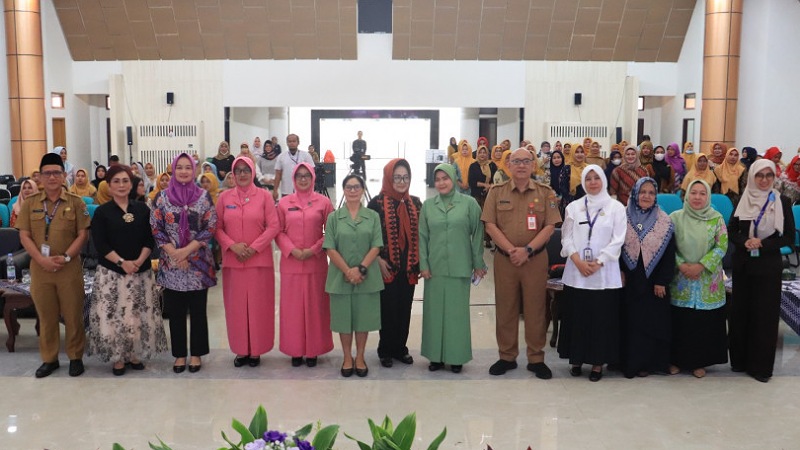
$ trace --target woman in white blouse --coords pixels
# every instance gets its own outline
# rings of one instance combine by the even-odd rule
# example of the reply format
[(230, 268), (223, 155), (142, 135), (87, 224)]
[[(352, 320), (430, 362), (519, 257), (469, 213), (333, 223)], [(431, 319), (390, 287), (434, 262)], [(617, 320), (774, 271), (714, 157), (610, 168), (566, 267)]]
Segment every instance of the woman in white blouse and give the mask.
[(581, 173), (581, 183), (586, 193), (585, 197), (574, 201), (567, 206), (562, 229), (562, 248), (561, 255), (568, 258), (563, 274), (565, 307), (559, 337), (558, 351), (561, 358), (568, 358), (572, 367), (570, 371), (572, 376), (581, 376), (583, 363), (592, 365), (589, 381), (599, 381), (602, 377), (603, 363), (619, 363), (619, 306), (622, 283), (619, 262), (619, 258), (626, 234), (626, 212), (624, 206), (610, 197), (607, 191), (607, 181), (603, 170), (598, 165), (588, 165)]

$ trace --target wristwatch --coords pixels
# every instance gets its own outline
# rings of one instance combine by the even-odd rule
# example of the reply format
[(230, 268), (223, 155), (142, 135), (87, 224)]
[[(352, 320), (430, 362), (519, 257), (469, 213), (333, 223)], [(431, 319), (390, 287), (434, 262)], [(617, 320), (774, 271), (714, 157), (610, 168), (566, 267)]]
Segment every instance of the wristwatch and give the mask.
[(65, 253), (63, 257), (64, 257), (64, 261), (67, 263), (70, 263), (71, 261), (71, 257), (67, 254)]
[(123, 265), (124, 261), (121, 257), (116, 263), (117, 266), (120, 267)]
[(525, 249), (527, 252), (529, 257), (534, 255), (534, 250), (531, 246), (527, 245), (526, 244)]
[(368, 271), (367, 269), (368, 268), (363, 265), (359, 264), (358, 267), (358, 269), (361, 274), (362, 275), (366, 276)]

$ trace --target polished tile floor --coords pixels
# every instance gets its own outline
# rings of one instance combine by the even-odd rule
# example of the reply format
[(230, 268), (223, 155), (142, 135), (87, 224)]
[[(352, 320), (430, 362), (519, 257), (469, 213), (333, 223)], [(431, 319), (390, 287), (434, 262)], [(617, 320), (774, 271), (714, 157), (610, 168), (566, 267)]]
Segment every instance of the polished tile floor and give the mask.
[[(65, 355), (61, 355), (62, 368), (48, 378), (36, 380), (33, 375), (40, 362), (32, 320), (23, 320), (16, 353), (0, 352), (0, 419), (6, 423), (0, 430), (0, 450), (60, 449), (110, 449), (115, 441), (131, 449), (144, 449), (158, 436), (177, 450), (218, 448), (224, 444), (219, 431), (234, 434), (230, 426), (232, 416), (246, 422), (260, 403), (267, 409), (271, 427), (289, 431), (310, 422), (337, 423), (350, 435), (367, 441), (370, 435), (366, 418), (381, 419), (388, 414), (395, 422), (414, 411), (418, 419), (416, 448), (424, 449), (443, 427), (448, 427), (442, 449), (485, 449), (489, 444), (496, 450), (553, 449), (706, 449), (711, 448), (800, 449), (800, 337), (781, 323), (775, 377), (766, 385), (730, 371), (728, 366), (711, 367), (705, 379), (695, 379), (691, 375), (657, 376), (629, 380), (612, 371), (598, 383), (569, 376), (567, 364), (548, 348), (546, 362), (555, 370), (553, 380), (540, 381), (522, 366), (502, 377), (490, 377), (487, 369), (497, 358), (494, 334), (493, 280), (491, 274), (477, 287), (472, 288), (471, 311), (474, 358), (458, 376), (447, 371), (429, 373), (426, 360), (419, 355), (423, 287), (417, 287), (409, 344), (415, 365), (381, 368), (375, 351), (377, 332), (369, 335), (368, 378), (340, 378), (341, 348), (321, 357), (317, 368), (291, 368), (289, 358), (275, 350), (264, 356), (260, 368), (234, 368), (227, 342), (220, 286), (211, 290), (209, 301), (211, 351), (199, 373), (175, 375), (171, 370), (173, 359), (167, 354), (147, 363), (146, 370), (113, 377), (110, 365), (86, 358), (87, 372), (79, 378), (68, 378)], [(356, 449), (356, 444), (340, 434), (337, 449)], [(492, 256), (487, 250), (486, 259), (491, 266)]]

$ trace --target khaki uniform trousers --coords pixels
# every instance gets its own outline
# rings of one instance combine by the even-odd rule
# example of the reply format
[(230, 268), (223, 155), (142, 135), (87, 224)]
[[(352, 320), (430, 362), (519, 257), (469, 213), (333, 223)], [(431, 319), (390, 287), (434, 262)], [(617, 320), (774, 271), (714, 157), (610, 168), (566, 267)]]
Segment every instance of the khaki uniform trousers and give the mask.
[(40, 331), (39, 342), (40, 354), (43, 362), (49, 363), (57, 361), (60, 347), (60, 335), (59, 318), (63, 317), (65, 324), (66, 353), (69, 359), (82, 359), (85, 346), (85, 332), (83, 319), (84, 289), (82, 267), (80, 258), (76, 258), (56, 273), (44, 271), (36, 262), (31, 262), (31, 294), (39, 320)]
[(546, 290), (548, 257), (546, 252), (542, 252), (528, 260), (522, 267), (515, 267), (508, 257), (495, 252), (494, 265), (496, 316), (496, 335), (500, 359), (513, 362), (519, 354), (518, 342), (520, 305), (522, 307), (525, 329), (525, 339), (527, 346), (527, 358), (529, 363), (539, 363), (544, 361), (544, 349), (548, 324), (546, 318)]

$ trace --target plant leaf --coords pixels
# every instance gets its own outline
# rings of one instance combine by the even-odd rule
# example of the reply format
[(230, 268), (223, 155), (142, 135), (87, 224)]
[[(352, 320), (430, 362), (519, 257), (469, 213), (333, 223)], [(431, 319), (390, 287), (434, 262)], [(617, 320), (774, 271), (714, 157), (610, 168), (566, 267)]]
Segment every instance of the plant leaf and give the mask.
[(398, 445), (393, 442), (390, 437), (384, 437), (374, 443), (373, 448), (376, 450), (403, 450)]
[(440, 445), (446, 437), (447, 431), (446, 426), (441, 433), (432, 441), (427, 450), (437, 450)]
[(126, 450), (120, 444), (116, 443), (114, 443), (112, 447), (112, 450)]
[(239, 433), (242, 439), (240, 444), (246, 444), (254, 441), (255, 438), (248, 428), (244, 426), (245, 425), (235, 419), (232, 419), (232, 428)]
[(339, 431), (339, 425), (330, 425), (319, 430), (314, 437), (312, 442), (312, 446), (317, 450), (329, 450), (332, 448)]
[(381, 426), (389, 435), (393, 434), (393, 425), (391, 419), (386, 415)]
[(363, 442), (353, 437), (346, 433), (344, 433), (346, 437), (352, 440), (357, 442), (358, 445), (360, 450), (372, 450), (370, 446)]
[(404, 418), (397, 426), (392, 436), (392, 441), (398, 445), (403, 450), (410, 450), (412, 446), (416, 430), (416, 418), (415, 413), (411, 413)]
[(312, 429), (312, 425), (313, 424), (309, 423), (295, 432), (295, 437), (299, 440), (305, 440), (306, 438), (310, 433)]
[(259, 405), (252, 419), (248, 428), (253, 437), (262, 437), (267, 430), (267, 415), (265, 410), (263, 406)]
[(240, 448), (239, 444), (233, 443), (227, 436), (223, 430), (221, 433), (221, 434), (223, 438), (227, 443), (231, 445), (231, 449), (236, 450), (240, 449)]
[(391, 434), (387, 432), (384, 428), (377, 425), (370, 419), (367, 420), (369, 424), (371, 433), (373, 437), (373, 441), (378, 441), (382, 437), (387, 437), (391, 439)]
[(170, 450), (172, 449), (157, 436), (156, 436), (159, 441), (160, 446), (155, 446), (155, 445), (149, 442), (148, 443), (151, 449), (154, 450)]

